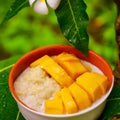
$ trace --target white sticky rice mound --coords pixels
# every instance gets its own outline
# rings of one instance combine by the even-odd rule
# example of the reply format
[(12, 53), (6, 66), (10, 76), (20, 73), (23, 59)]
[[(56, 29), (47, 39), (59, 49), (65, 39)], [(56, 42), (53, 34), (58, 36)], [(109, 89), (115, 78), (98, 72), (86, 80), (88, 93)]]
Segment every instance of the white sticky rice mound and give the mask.
[(46, 74), (45, 71), (44, 71), (39, 67), (41, 66), (38, 66), (34, 68), (27, 67), (29, 68), (25, 69), (15, 81), (14, 86), (16, 93), (21, 101), (31, 108), (37, 111), (43, 112), (43, 106), (44, 102), (46, 99), (50, 99), (51, 97), (52, 96), (53, 96), (55, 92), (59, 91), (61, 88), (58, 83)]

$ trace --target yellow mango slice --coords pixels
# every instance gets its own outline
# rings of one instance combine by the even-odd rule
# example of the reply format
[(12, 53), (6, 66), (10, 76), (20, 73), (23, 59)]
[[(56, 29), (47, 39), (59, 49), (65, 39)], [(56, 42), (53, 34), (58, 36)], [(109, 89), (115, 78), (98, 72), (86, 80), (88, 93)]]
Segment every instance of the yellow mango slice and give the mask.
[(61, 98), (61, 93), (62, 92), (58, 91), (54, 94), (54, 98), (57, 98), (55, 97), (60, 98)]
[(104, 75), (102, 75), (96, 72), (91, 72), (91, 76), (93, 76), (93, 78), (100, 86), (103, 94), (105, 94), (107, 90), (108, 86), (109, 82), (108, 84), (108, 80), (106, 76)]
[(93, 102), (100, 98), (103, 94), (99, 84), (94, 80), (91, 74), (91, 72), (87, 72), (81, 75), (76, 79), (76, 83), (83, 89), (87, 92), (92, 101)]
[(52, 76), (52, 78), (56, 80), (61, 86), (69, 86), (72, 82), (73, 84), (73, 79), (68, 75), (62, 67), (55, 62), (52, 58), (47, 55), (44, 56), (40, 58), (34, 62), (30, 64), (30, 67), (35, 67), (39, 65), (39, 67), (40, 65), (42, 69), (43, 68), (48, 74)]
[(77, 77), (81, 74), (89, 70), (84, 66), (83, 65), (80, 61), (80, 59), (78, 59), (75, 55), (63, 52), (64, 53), (59, 54), (59, 55), (54, 57), (55, 61), (62, 66), (65, 70), (71, 77), (72, 79), (76, 79), (76, 77)]
[(63, 114), (64, 112), (64, 108), (63, 103), (61, 98), (56, 96), (54, 99), (50, 100), (46, 100), (45, 103), (45, 113), (50, 114)]
[(78, 85), (74, 82), (73, 84), (69, 86), (69, 89), (72, 95), (80, 110), (84, 109), (90, 106), (92, 102), (91, 101), (87, 93), (88, 92), (85, 92), (82, 88), (78, 87), (80, 86)]
[(70, 61), (71, 60), (72, 61), (79, 60), (74, 54), (66, 53), (67, 52), (63, 52), (61, 53), (56, 56), (53, 57), (56, 57), (63, 61)]
[(62, 100), (65, 107), (65, 108), (66, 113), (70, 114), (68, 113), (74, 113), (78, 111), (77, 105), (76, 104), (73, 98), (72, 97), (71, 93), (70, 93), (68, 88), (64, 88), (60, 91)]

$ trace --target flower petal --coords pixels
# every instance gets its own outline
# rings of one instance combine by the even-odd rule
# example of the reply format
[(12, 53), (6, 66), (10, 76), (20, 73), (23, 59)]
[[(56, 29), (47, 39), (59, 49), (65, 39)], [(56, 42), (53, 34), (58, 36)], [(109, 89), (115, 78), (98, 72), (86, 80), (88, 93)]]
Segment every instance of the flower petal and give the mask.
[(62, 0), (47, 0), (48, 5), (52, 8), (55, 9), (58, 7), (61, 1)]
[(32, 7), (32, 4), (36, 1), (34, 0), (29, 0), (30, 7), (31, 5)]
[(34, 5), (34, 7), (33, 7), (36, 12), (42, 14), (48, 14), (48, 10), (45, 0), (37, 0)]

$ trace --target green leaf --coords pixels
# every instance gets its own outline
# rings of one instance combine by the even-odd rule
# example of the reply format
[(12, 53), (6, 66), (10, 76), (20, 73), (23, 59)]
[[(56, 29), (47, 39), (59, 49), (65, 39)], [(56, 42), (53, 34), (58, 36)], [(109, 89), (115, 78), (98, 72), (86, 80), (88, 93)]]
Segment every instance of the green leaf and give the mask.
[(2, 22), (1, 21), (1, 25), (5, 22), (7, 21), (14, 16), (22, 9), (29, 6), (29, 4), (28, 0), (15, 0), (10, 7), (5, 16)]
[(19, 57), (15, 57), (7, 60), (1, 61), (0, 62), (0, 120), (25, 120), (21, 114), (14, 99), (13, 98), (9, 90), (8, 83), (8, 79), (9, 73), (11, 69), (15, 62)]
[(107, 101), (107, 103), (104, 111), (103, 112), (103, 113), (99, 119), (100, 120), (109, 120), (114, 116), (120, 114), (120, 87), (114, 86), (114, 87)]
[(62, 0), (59, 7), (58, 8), (55, 12), (60, 26), (62, 32), (69, 42), (70, 43), (86, 55), (88, 51), (88, 46), (89, 38), (87, 32), (88, 20), (89, 22), (88, 16), (86, 12), (86, 5), (83, 0)]

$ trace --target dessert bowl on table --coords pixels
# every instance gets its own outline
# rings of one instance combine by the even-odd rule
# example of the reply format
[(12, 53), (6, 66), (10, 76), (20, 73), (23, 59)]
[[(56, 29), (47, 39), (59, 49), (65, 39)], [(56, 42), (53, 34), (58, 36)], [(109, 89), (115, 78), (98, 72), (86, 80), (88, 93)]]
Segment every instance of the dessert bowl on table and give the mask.
[(16, 101), (18, 105), (20, 111), (26, 120), (88, 120), (86, 119), (92, 120), (96, 120), (102, 113), (106, 103), (106, 101), (113, 88), (114, 80), (112, 70), (109, 64), (98, 54), (91, 50), (88, 51), (88, 56), (86, 56), (78, 50), (72, 46), (68, 45), (54, 45), (52, 46), (47, 46), (36, 49), (26, 54), (17, 61), (13, 67), (10, 73), (9, 78), (9, 87), (12, 95)]

